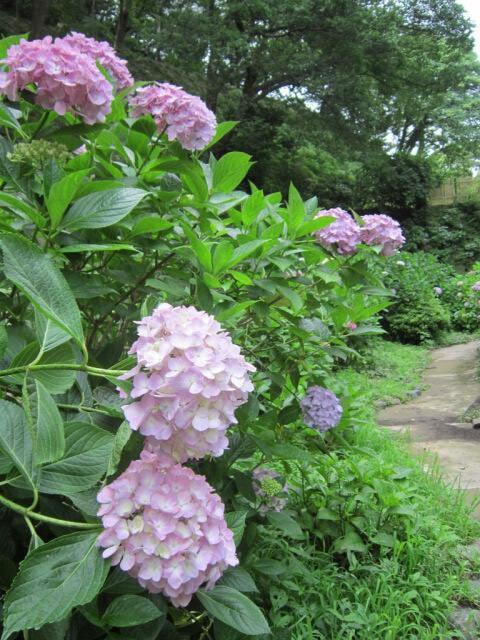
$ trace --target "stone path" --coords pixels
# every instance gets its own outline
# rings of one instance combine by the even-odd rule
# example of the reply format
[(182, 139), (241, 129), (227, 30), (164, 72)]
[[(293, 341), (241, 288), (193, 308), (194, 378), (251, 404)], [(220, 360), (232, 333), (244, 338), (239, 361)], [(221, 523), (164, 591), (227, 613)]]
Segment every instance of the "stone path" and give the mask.
[[(474, 495), (480, 494), (480, 429), (473, 429), (471, 423), (461, 423), (461, 416), (480, 396), (480, 383), (476, 378), (478, 363), (477, 350), (480, 346), (479, 340), (473, 342), (437, 349), (432, 352), (432, 359), (424, 377), (426, 389), (418, 398), (407, 403), (384, 408), (378, 415), (379, 423), (384, 426), (396, 431), (409, 433), (411, 438), (411, 447), (415, 453), (430, 452), (437, 457), (444, 476), (448, 480), (458, 480), (461, 488)], [(480, 518), (480, 507), (477, 516)]]
[[(409, 432), (413, 453), (431, 453), (437, 458), (443, 475), (447, 480), (456, 481), (472, 498), (480, 496), (480, 429), (474, 429), (471, 423), (461, 422), (462, 414), (476, 401), (480, 409), (480, 383), (477, 379), (479, 341), (469, 343), (433, 350), (431, 363), (424, 377), (426, 389), (419, 397), (405, 404), (391, 406), (380, 411), (378, 418), (380, 424), (395, 431)], [(474, 606), (457, 606), (450, 618), (451, 625), (464, 640), (474, 640), (480, 638), (480, 610)], [(460, 551), (466, 558), (480, 555), (480, 539)], [(471, 592), (478, 594), (480, 587), (479, 575), (469, 581)], [(480, 505), (474, 515), (480, 520)]]

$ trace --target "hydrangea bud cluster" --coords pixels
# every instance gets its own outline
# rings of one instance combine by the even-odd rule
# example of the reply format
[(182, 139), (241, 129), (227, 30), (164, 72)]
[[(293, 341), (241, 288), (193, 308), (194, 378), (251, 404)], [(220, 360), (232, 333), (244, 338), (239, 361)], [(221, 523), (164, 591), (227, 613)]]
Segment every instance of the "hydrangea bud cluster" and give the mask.
[(129, 87), (133, 85), (134, 81), (128, 69), (126, 61), (118, 57), (115, 51), (110, 44), (104, 41), (100, 42), (81, 33), (73, 32), (63, 38), (63, 42), (67, 43), (80, 52), (99, 62), (111, 76), (116, 83), (117, 90), (121, 90)]
[(478, 281), (472, 285), (471, 289), (476, 292), (479, 291), (480, 291), (480, 281)]
[(175, 464), (167, 458), (143, 451), (139, 460), (133, 461), (119, 477), (100, 491), (96, 499), (101, 505), (98, 514), (102, 519), (104, 529), (97, 542), (104, 548), (103, 558), (111, 558), (112, 563), (136, 578), (143, 587), (154, 593), (161, 593), (170, 598), (174, 606), (187, 606), (194, 592), (205, 582), (208, 589), (218, 580), (226, 568), (238, 564), (232, 532), (228, 529), (224, 517), (224, 506), (220, 498), (202, 476), (195, 474), (191, 469)]
[(157, 129), (160, 133), (165, 130), (169, 141), (178, 140), (182, 147), (188, 150), (202, 149), (211, 141), (215, 133), (217, 124), (216, 117), (199, 97), (188, 94), (180, 87), (167, 83), (158, 83), (138, 88), (134, 96), (129, 99), (133, 116), (152, 115), (155, 121)]
[(44, 139), (40, 139), (25, 143), (24, 142), (13, 145), (12, 151), (7, 154), (8, 159), (12, 162), (28, 166), (34, 169), (43, 168), (50, 159), (55, 159), (56, 163), (60, 166), (64, 165), (71, 158), (71, 154), (66, 146), (60, 143), (52, 142)]
[(351, 321), (349, 321), (344, 324), (344, 327), (352, 331), (356, 330), (358, 326), (355, 322)]
[(11, 100), (16, 100), (19, 92), (32, 83), (38, 88), (34, 100), (46, 109), (51, 109), (60, 115), (70, 112), (80, 116), (88, 125), (103, 121), (110, 110), (113, 97), (112, 86), (103, 76), (92, 57), (81, 52), (63, 39), (47, 37), (29, 42), (22, 40), (8, 49), (7, 58), (0, 62), (9, 66), (7, 72), (0, 71), (0, 95), (5, 95)]
[(384, 214), (362, 215), (363, 225), (360, 229), (360, 239), (362, 243), (374, 246), (382, 246), (381, 254), (385, 256), (391, 256), (404, 244), (405, 240), (398, 222), (389, 216)]
[(317, 242), (327, 249), (335, 250), (342, 255), (352, 255), (357, 251), (357, 246), (360, 242), (360, 227), (348, 212), (339, 208), (334, 208), (326, 210), (320, 210), (314, 217), (318, 218), (326, 216), (335, 218), (335, 221), (325, 227), (314, 232)]
[(315, 429), (321, 432), (325, 432), (337, 425), (342, 415), (343, 410), (338, 398), (334, 393), (327, 389), (319, 386), (313, 386), (307, 389), (306, 394), (300, 402), (305, 423), (310, 427)]
[(287, 503), (288, 499), (287, 495), (288, 491), (288, 486), (280, 483), (278, 479), (280, 476), (276, 471), (263, 467), (258, 467), (252, 472), (253, 480), (253, 487), (255, 494), (260, 501), (259, 512), (263, 514), (269, 511), (275, 511), (279, 512), (283, 510)]
[(123, 407), (125, 416), (131, 427), (146, 436), (150, 450), (160, 450), (179, 462), (208, 455), (220, 456), (228, 445), (225, 430), (236, 421), (234, 413), (237, 407), (244, 403), (253, 387), (248, 374), (256, 369), (246, 361), (227, 333), (222, 331), (219, 323), (210, 315), (193, 307), (176, 307), (163, 303), (138, 323), (138, 338), (128, 353), (136, 355), (137, 365), (122, 378), (132, 378), (133, 388), (130, 395), (134, 402)]

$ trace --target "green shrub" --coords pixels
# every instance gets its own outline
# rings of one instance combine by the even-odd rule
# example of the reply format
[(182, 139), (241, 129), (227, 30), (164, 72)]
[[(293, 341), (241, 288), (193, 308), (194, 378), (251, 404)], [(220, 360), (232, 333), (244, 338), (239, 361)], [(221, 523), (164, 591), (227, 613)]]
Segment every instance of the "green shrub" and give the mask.
[(448, 307), (450, 311), (453, 327), (460, 331), (477, 331), (480, 326), (480, 291), (474, 291), (472, 288), (474, 284), (480, 281), (480, 262), (476, 262), (468, 273), (464, 274), (458, 274), (447, 281), (443, 289), (442, 300)]
[(448, 329), (450, 325), (450, 314), (448, 309), (441, 301), (441, 297), (435, 292), (434, 287), (441, 287), (453, 274), (453, 270), (448, 267), (442, 266), (434, 256), (423, 252), (413, 254), (405, 252), (400, 254), (400, 258), (391, 258), (383, 272), (387, 283), (393, 290), (395, 295), (393, 303), (383, 315), (383, 324), (390, 336), (404, 342), (416, 344), (436, 339), (442, 331)]
[(452, 265), (461, 271), (465, 271), (476, 261), (480, 259), (480, 200), (473, 200), (466, 202), (444, 207), (437, 206), (419, 210), (412, 219), (405, 226), (405, 233), (407, 241), (407, 249), (412, 252), (422, 250), (432, 253), (442, 261)]

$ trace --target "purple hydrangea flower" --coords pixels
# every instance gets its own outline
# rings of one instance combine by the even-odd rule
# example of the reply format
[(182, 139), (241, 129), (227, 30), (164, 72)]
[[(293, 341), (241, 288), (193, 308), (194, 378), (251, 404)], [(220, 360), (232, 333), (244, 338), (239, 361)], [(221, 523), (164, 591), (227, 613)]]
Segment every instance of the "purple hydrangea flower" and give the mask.
[(110, 111), (113, 98), (112, 86), (103, 76), (92, 57), (81, 52), (63, 39), (47, 36), (43, 39), (30, 41), (22, 40), (16, 45), (11, 46), (8, 50), (6, 59), (0, 61), (8, 66), (8, 71), (0, 71), (0, 95), (5, 95), (11, 100), (16, 100), (20, 91), (30, 84), (34, 84), (37, 89), (34, 101), (46, 109), (51, 109), (60, 115), (70, 112), (80, 116), (88, 124), (103, 122)]
[(224, 516), (224, 506), (220, 498), (202, 476), (195, 474), (191, 469), (175, 464), (167, 458), (143, 451), (139, 460), (133, 461), (123, 473), (99, 492), (97, 499), (101, 506), (98, 512), (104, 528), (98, 539), (98, 545), (104, 549), (103, 556), (138, 580), (142, 587), (153, 593), (161, 593), (170, 598), (175, 607), (187, 606), (194, 593), (206, 582), (206, 588), (211, 588), (227, 568), (238, 564), (232, 531), (228, 528)]
[(165, 131), (169, 140), (178, 140), (183, 147), (188, 150), (202, 149), (211, 141), (215, 133), (217, 124), (216, 117), (200, 98), (189, 94), (180, 87), (167, 83), (157, 83), (138, 88), (134, 96), (129, 101), (132, 108), (132, 115), (136, 117), (149, 114), (153, 116), (159, 132)]
[(73, 32), (61, 39), (82, 53), (89, 55), (93, 60), (97, 60), (108, 72), (115, 81), (117, 90), (121, 90), (129, 87), (133, 85), (134, 81), (128, 69), (126, 61), (118, 57), (115, 51), (110, 44), (104, 41), (98, 41), (93, 38), (88, 37), (81, 33)]
[(138, 323), (138, 338), (128, 353), (136, 355), (137, 365), (122, 378), (132, 378), (134, 386), (129, 396), (135, 401), (123, 407), (124, 415), (132, 428), (147, 437), (147, 446), (150, 451), (166, 453), (180, 463), (192, 458), (200, 459), (207, 455), (220, 456), (228, 445), (225, 432), (230, 425), (236, 423), (235, 410), (246, 401), (253, 386), (248, 375), (256, 369), (246, 361), (240, 351), (213, 316), (192, 307), (176, 307), (163, 303)]
[(476, 292), (479, 291), (480, 291), (480, 281), (478, 281), (472, 285), (471, 289)]
[(342, 415), (343, 409), (337, 396), (329, 390), (319, 386), (312, 386), (307, 390), (306, 394), (300, 402), (303, 413), (305, 424), (321, 432), (325, 432), (337, 425)]
[(361, 242), (368, 245), (378, 246), (382, 246), (381, 254), (385, 256), (391, 256), (404, 244), (405, 240), (398, 222), (389, 216), (384, 214), (374, 214), (362, 216), (364, 224), (360, 229)]
[(335, 218), (336, 220), (327, 226), (314, 232), (317, 242), (327, 249), (335, 249), (340, 255), (352, 255), (357, 251), (357, 246), (360, 242), (360, 228), (351, 215), (346, 211), (339, 208), (332, 208), (332, 209), (318, 211), (314, 218), (326, 216)]

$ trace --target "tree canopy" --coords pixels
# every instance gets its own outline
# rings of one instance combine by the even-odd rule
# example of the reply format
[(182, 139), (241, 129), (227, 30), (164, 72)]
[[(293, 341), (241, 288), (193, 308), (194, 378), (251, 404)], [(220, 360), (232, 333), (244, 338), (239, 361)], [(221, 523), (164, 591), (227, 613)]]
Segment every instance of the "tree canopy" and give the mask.
[(480, 66), (473, 51), (472, 26), (460, 4), (446, 0), (299, 0), (293, 4), (288, 0), (89, 0), (82, 1), (14, 0), (5, 3), (4, 36), (24, 29), (34, 36), (63, 34), (73, 29), (112, 42), (127, 60), (138, 79), (168, 80), (202, 96), (221, 119), (242, 121), (242, 125), (223, 142), (223, 150), (240, 147), (255, 158), (252, 180), (266, 189), (285, 191), (291, 179), (306, 196), (317, 194), (324, 205), (339, 204), (361, 208), (390, 205), (387, 191), (400, 208), (407, 206), (406, 190), (428, 189), (433, 179), (468, 173), (480, 156)]

